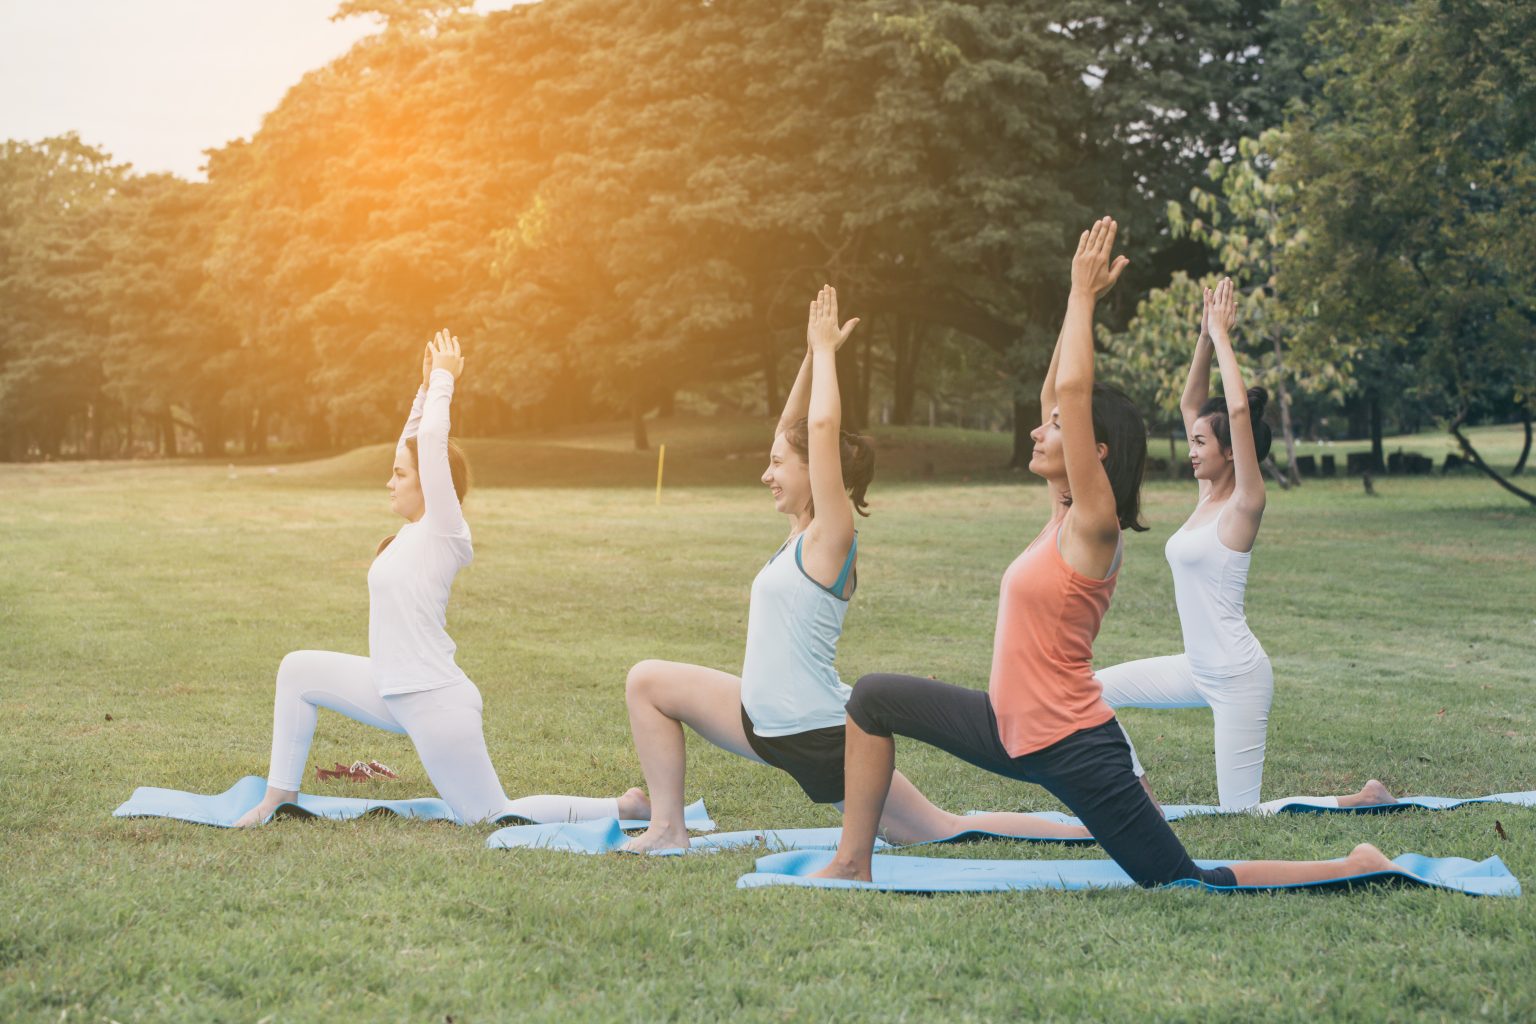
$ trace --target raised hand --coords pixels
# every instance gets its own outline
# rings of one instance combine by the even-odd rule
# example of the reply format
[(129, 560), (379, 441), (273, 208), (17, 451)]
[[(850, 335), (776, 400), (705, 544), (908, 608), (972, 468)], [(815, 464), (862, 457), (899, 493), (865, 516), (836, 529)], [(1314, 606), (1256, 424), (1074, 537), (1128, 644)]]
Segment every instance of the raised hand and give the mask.
[(1091, 228), (1082, 233), (1072, 265), (1072, 289), (1090, 294), (1096, 300), (1108, 292), (1116, 283), (1129, 261), (1124, 255), (1115, 257), (1111, 264), (1110, 258), (1118, 228), (1117, 222), (1107, 216), (1095, 222)]
[(446, 370), (456, 379), (463, 373), (464, 361), (459, 341), (446, 328), (436, 333), (428, 347), (432, 370)]
[(422, 359), (422, 388), (425, 389), (429, 386), (429, 380), (432, 369), (432, 348), (430, 342), (424, 347)]
[(818, 351), (836, 352), (860, 322), (858, 318), (853, 318), (839, 328), (836, 291), (829, 285), (825, 285), (810, 304), (807, 333), (808, 348), (813, 354)]
[(1209, 288), (1204, 288), (1200, 324), (1199, 341), (1203, 342), (1210, 339), (1210, 309), (1213, 296), (1213, 291)]
[(1223, 278), (1207, 302), (1207, 316), (1212, 339), (1224, 344), (1230, 344), (1230, 335), (1236, 323), (1236, 307), (1235, 288), (1231, 278)]

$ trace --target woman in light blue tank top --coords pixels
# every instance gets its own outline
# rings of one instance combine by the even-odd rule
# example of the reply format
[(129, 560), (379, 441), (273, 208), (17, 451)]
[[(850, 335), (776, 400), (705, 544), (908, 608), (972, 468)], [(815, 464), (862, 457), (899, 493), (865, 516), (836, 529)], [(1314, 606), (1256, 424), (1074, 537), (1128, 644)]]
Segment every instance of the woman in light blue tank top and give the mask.
[[(776, 512), (790, 517), (790, 535), (758, 573), (752, 585), (745, 656), (740, 676), (712, 668), (657, 660), (641, 661), (630, 670), (625, 689), (631, 725), (651, 801), (650, 828), (624, 846), (633, 851), (686, 848), (690, 840), (683, 822), (685, 763), (684, 724), (723, 750), (788, 771), (814, 802), (842, 805), (844, 707), (851, 692), (835, 671), (836, 646), (856, 583), (857, 543), (853, 512), (866, 516), (864, 496), (873, 473), (873, 452), (864, 438), (842, 432), (835, 354), (859, 322), (855, 317), (839, 327), (835, 290), (825, 286), (810, 305), (806, 354), (777, 427), (763, 483), (770, 489)], [(1086, 829), (1021, 814), (953, 815), (933, 806), (898, 772), (881, 824), (892, 842), (911, 843), (977, 830), (1016, 835), (1086, 837)]]

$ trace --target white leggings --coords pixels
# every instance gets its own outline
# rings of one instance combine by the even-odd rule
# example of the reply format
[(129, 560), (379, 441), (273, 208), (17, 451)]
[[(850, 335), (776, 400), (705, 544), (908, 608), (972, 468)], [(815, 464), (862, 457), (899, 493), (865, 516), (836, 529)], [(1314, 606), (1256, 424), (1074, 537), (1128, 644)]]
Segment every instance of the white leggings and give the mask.
[(582, 820), (618, 817), (617, 799), (533, 795), (512, 801), (506, 797), (487, 752), (481, 721), (482, 699), (477, 687), (467, 680), (439, 689), (387, 696), (377, 694), (368, 658), (324, 651), (296, 651), (284, 656), (277, 675), (272, 751), (267, 785), (280, 790), (299, 791), (320, 707), (327, 708), (360, 722), (410, 738), (431, 783), (463, 824), (514, 814), (538, 822)]
[[(1259, 805), (1266, 746), (1267, 722), (1273, 695), (1273, 672), (1268, 658), (1249, 673), (1223, 678), (1204, 676), (1193, 672), (1186, 654), (1133, 661), (1099, 670), (1094, 673), (1103, 685), (1103, 699), (1113, 707), (1177, 708), (1209, 706), (1213, 712), (1215, 753), (1219, 801), (1223, 809), (1247, 809)], [(1132, 745), (1133, 768), (1139, 777), (1145, 773)]]

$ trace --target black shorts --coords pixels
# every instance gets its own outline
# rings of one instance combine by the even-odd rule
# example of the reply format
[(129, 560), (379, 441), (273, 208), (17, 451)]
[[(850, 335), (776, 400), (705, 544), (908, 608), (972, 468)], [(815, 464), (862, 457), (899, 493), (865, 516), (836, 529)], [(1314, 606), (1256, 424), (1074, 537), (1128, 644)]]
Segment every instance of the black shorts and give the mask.
[(1104, 850), (1141, 886), (1153, 886), (1181, 879), (1196, 879), (1218, 887), (1236, 884), (1230, 868), (1202, 868), (1195, 865), (1133, 772), (1129, 745), (1116, 720), (1080, 730), (1041, 750), (1014, 757), (1004, 748), (988, 693), (913, 676), (878, 674), (860, 678), (847, 705), (848, 717), (864, 732), (877, 736), (903, 735), (930, 744), (989, 772), (1043, 786), (1080, 818)]
[(838, 803), (844, 799), (844, 771), (845, 727), (841, 726), (811, 730), (790, 735), (767, 737), (757, 735), (744, 705), (741, 710), (742, 725), (750, 747), (764, 762), (789, 774), (813, 802), (820, 804)]

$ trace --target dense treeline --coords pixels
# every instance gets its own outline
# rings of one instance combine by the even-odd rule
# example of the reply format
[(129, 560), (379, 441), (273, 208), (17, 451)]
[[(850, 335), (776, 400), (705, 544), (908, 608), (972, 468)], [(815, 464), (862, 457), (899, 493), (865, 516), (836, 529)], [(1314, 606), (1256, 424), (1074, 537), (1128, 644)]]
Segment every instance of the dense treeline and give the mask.
[[(1168, 210), (1242, 159), (1237, 142), (1280, 126), (1306, 187), (1284, 213), (1289, 234), (1312, 241), (1288, 267), (1301, 300), (1281, 305), (1300, 366), (1343, 352), (1324, 401), (1416, 397), (1447, 416), (1521, 409), (1532, 381), (1530, 251), (1509, 220), (1531, 217), (1531, 68), (1522, 48), (1532, 21), (1517, 3), (1204, 1), (948, 0), (548, 0), (481, 17), (443, 0), (350, 0), (339, 14), (380, 18), (385, 29), (295, 85), (255, 136), (210, 153), (207, 183), (137, 175), (75, 137), (5, 145), (0, 162), (0, 458), (164, 451), (326, 447), (387, 437), (399, 415), (401, 368), (432, 327), (446, 323), (475, 343), (459, 425), (473, 434), (626, 415), (636, 422), (682, 393), (708, 393), (773, 409), (795, 363), (803, 300), (825, 279), (838, 284), (866, 325), (840, 355), (848, 419), (912, 421), (922, 398), (987, 394), (1000, 423), (1038, 423), (1032, 402), (1061, 310), (1063, 251), (1093, 214), (1114, 211), (1134, 259), (1111, 319), (1132, 323), (1137, 300), (1180, 273), (1198, 278), (1232, 256), (1208, 235), (1170, 230)], [(1477, 310), (1445, 307), (1478, 274)], [(1403, 120), (1431, 103), (1438, 135)], [(1466, 231), (1482, 232), (1478, 269), (1469, 267)], [(1373, 106), (1366, 94), (1387, 84), (1401, 103)], [(1256, 291), (1285, 289), (1280, 272), (1254, 279)]]

